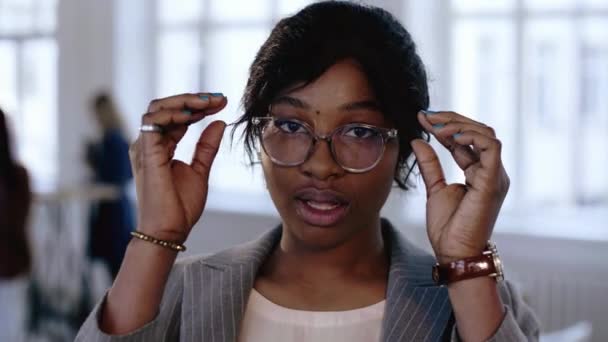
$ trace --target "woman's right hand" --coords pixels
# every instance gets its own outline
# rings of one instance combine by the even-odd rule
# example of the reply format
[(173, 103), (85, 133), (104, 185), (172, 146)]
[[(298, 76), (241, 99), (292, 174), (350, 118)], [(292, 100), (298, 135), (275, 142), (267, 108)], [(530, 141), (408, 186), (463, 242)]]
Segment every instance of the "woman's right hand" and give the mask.
[(151, 101), (147, 113), (142, 116), (142, 124), (155, 124), (163, 127), (163, 132), (141, 132), (138, 138), (131, 146), (129, 153), (136, 184), (138, 204), (138, 230), (159, 239), (181, 243), (185, 241), (193, 225), (198, 221), (204, 210), (208, 189), (208, 180), (211, 166), (219, 147), (226, 123), (219, 121), (215, 121), (208, 125), (199, 138), (191, 163), (189, 164), (173, 159), (176, 146), (186, 133), (189, 125), (201, 120), (208, 115), (215, 114), (226, 106), (227, 98), (222, 95), (201, 94), (184, 94)]

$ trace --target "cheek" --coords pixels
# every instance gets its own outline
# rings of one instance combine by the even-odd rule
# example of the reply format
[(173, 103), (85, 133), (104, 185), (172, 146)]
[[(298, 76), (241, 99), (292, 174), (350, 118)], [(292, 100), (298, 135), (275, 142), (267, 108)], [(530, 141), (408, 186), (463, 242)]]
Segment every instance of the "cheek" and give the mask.
[(395, 175), (395, 170), (397, 166), (399, 154), (399, 149), (397, 145), (392, 144), (387, 146), (382, 159), (378, 166), (378, 170), (381, 175), (377, 175), (385, 180), (392, 185), (393, 180)]
[(266, 186), (267, 187), (269, 191), (273, 188), (275, 187), (274, 182), (275, 179), (273, 167), (272, 163), (267, 156), (263, 153), (262, 152), (261, 159), (261, 163)]
[(366, 205), (375, 211), (379, 211), (382, 207), (387, 199), (392, 187), (397, 163), (398, 152), (394, 149), (387, 149), (381, 162), (373, 169), (368, 173), (361, 176), (365, 176), (365, 181), (362, 180), (359, 184), (365, 184), (361, 190), (366, 194), (362, 197), (358, 197), (365, 199)]
[(272, 162), (265, 154), (262, 154), (262, 167), (267, 189), (278, 211), (281, 212), (284, 207), (288, 197), (285, 193), (287, 191), (290, 177), (289, 172), (289, 168), (283, 168), (275, 166)]

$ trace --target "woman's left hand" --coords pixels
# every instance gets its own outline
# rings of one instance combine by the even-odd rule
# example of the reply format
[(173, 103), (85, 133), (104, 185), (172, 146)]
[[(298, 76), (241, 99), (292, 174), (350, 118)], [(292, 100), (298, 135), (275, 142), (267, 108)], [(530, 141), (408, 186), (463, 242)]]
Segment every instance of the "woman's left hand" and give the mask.
[(411, 142), (427, 191), (427, 232), (437, 259), (441, 264), (481, 254), (490, 238), (495, 222), (509, 187), (510, 181), (501, 161), (501, 142), (497, 139), (493, 128), (453, 112), (420, 112), (417, 117), (423, 127), (450, 151), (455, 161), (464, 172), (465, 184), (447, 184), (438, 156), (432, 147), (420, 138)]

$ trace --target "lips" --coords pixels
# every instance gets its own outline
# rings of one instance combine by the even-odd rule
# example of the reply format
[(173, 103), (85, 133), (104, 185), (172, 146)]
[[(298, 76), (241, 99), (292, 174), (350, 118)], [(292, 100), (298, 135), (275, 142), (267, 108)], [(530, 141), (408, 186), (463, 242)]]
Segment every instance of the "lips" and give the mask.
[(332, 190), (321, 190), (314, 188), (306, 188), (297, 192), (295, 196), (296, 202), (296, 213), (302, 220), (309, 224), (314, 226), (327, 227), (335, 225), (345, 217), (348, 211), (349, 202), (344, 195)]

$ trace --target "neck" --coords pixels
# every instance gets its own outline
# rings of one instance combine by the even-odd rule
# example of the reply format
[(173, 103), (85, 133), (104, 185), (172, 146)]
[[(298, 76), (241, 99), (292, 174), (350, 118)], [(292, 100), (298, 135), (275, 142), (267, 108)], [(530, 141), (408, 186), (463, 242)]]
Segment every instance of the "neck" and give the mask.
[(280, 245), (276, 248), (267, 265), (267, 271), (280, 278), (296, 280), (306, 279), (308, 282), (316, 280), (323, 283), (330, 279), (359, 279), (374, 280), (387, 278), (388, 268), (389, 263), (383, 239), (380, 222), (378, 218), (374, 223), (361, 228), (350, 238), (337, 245), (325, 248), (320, 248), (308, 245), (299, 241), (284, 227)]

